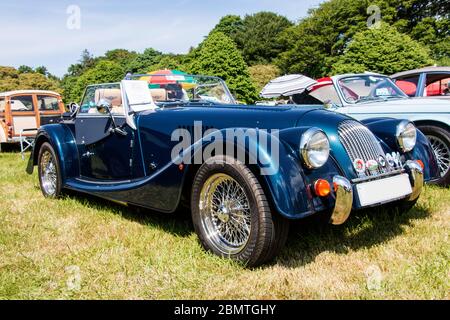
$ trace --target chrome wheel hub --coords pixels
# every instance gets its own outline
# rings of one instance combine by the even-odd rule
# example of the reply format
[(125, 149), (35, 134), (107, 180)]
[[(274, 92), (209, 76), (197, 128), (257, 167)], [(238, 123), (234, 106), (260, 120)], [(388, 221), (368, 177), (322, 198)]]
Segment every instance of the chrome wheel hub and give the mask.
[(448, 172), (450, 165), (450, 150), (448, 146), (439, 138), (435, 136), (427, 136), (430, 142), (438, 163), (441, 176), (442, 178)]
[(49, 151), (45, 151), (41, 158), (40, 166), (39, 170), (41, 179), (42, 187), (47, 195), (54, 195), (56, 192), (57, 180), (57, 176), (56, 165), (52, 155)]
[(202, 224), (207, 236), (215, 248), (225, 255), (234, 254), (238, 253), (244, 248), (248, 241), (251, 230), (251, 219), (250, 208), (248, 198), (242, 186), (234, 179), (228, 175), (220, 173), (212, 176), (205, 182), (201, 191), (199, 207), (200, 211)]

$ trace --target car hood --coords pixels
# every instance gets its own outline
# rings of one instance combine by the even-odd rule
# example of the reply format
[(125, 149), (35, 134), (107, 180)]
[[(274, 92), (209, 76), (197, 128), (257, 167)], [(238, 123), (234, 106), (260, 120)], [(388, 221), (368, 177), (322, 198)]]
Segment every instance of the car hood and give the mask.
[(394, 108), (408, 108), (408, 111), (416, 112), (420, 111), (435, 112), (450, 112), (450, 101), (443, 100), (439, 99), (427, 98), (410, 98), (406, 99), (397, 99), (385, 101), (376, 101), (370, 102), (370, 101), (362, 103), (351, 105), (349, 106), (361, 106), (382, 107), (387, 108), (386, 112)]

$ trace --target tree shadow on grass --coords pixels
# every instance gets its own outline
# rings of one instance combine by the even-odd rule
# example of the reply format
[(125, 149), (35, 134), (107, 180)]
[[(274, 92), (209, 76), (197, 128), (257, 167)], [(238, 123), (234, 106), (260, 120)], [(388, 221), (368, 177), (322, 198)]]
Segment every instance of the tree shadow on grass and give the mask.
[[(426, 208), (417, 205), (408, 212), (395, 212), (389, 211), (382, 207), (354, 212), (346, 223), (340, 226), (335, 226), (325, 223), (323, 217), (314, 216), (298, 221), (292, 221), (288, 240), (286, 246), (276, 260), (266, 266), (277, 264), (287, 267), (294, 268), (308, 264), (314, 261), (316, 256), (323, 252), (333, 252), (339, 254), (345, 254), (352, 250), (369, 248), (387, 241), (403, 233), (405, 227), (411, 225), (411, 220), (418, 219), (424, 219), (431, 214)], [(189, 209), (182, 208), (173, 213), (161, 213), (143, 208), (122, 205), (90, 195), (76, 192), (68, 191), (67, 196), (93, 208), (101, 210), (108, 210), (129, 220), (146, 226), (159, 228), (176, 236), (185, 237), (189, 236), (194, 232)]]
[(112, 201), (93, 196), (88, 194), (80, 193), (73, 191), (66, 191), (66, 196), (92, 208), (111, 211), (111, 213), (117, 214), (126, 219), (146, 226), (159, 228), (177, 236), (186, 237), (190, 235), (194, 230), (191, 219), (189, 210), (181, 208), (173, 213), (162, 213), (135, 206), (118, 204)]
[(390, 240), (403, 233), (405, 227), (410, 226), (413, 219), (424, 219), (431, 214), (426, 208), (417, 205), (408, 212), (389, 211), (382, 207), (354, 212), (346, 223), (340, 226), (334, 226), (326, 223), (319, 217), (310, 217), (301, 221), (297, 221), (291, 224), (291, 228), (288, 240), (286, 246), (274, 263), (289, 267), (299, 267), (310, 263), (314, 261), (316, 256), (323, 252), (331, 252), (339, 254), (345, 254), (352, 250), (358, 250), (372, 247)]

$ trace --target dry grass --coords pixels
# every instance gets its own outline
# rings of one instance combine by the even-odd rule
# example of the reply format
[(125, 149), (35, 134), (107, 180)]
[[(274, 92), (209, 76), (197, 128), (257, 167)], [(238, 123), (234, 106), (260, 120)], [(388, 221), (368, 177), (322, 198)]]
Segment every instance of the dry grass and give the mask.
[(30, 177), (24, 172), (25, 164), (16, 153), (2, 153), (0, 159), (0, 298), (7, 299), (255, 299), (449, 299), (450, 247), (449, 243), (450, 217), (450, 190), (428, 186), (415, 209), (408, 214), (390, 215), (384, 212), (364, 212), (352, 217), (345, 225), (337, 227), (319, 224), (315, 219), (294, 223), (287, 246), (275, 263), (254, 270), (250, 270), (204, 252), (199, 245), (187, 212), (176, 215), (165, 215), (136, 210), (80, 195), (71, 195), (62, 200), (48, 200), (43, 198), (40, 192), (36, 175)]

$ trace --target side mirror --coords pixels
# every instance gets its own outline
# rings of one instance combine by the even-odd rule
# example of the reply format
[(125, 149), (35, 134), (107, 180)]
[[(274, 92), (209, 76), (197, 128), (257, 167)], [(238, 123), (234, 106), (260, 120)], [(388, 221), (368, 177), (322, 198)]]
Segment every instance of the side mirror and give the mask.
[(111, 105), (110, 101), (109, 101), (105, 99), (101, 99), (98, 103), (96, 107), (98, 112), (102, 114), (111, 114), (112, 105)]

